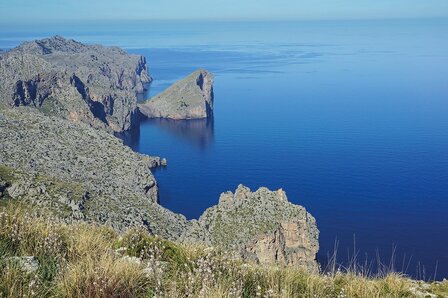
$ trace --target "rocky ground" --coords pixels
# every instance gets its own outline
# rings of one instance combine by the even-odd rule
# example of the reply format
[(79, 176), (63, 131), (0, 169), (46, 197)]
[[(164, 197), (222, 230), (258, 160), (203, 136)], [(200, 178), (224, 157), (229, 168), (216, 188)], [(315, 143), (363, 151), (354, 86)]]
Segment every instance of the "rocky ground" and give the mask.
[(160, 158), (141, 155), (134, 152), (117, 138), (101, 129), (95, 129), (81, 123), (75, 124), (70, 121), (53, 116), (49, 117), (31, 108), (23, 107), (0, 111), (0, 161), (2, 185), (8, 184), (7, 193), (9, 197), (52, 211), (67, 220), (82, 220), (106, 223), (121, 231), (131, 226), (144, 226), (152, 232), (171, 239), (177, 239), (187, 223), (184, 217), (177, 215), (163, 208), (157, 203), (158, 195), (157, 184), (149, 169), (160, 164)]
[(180, 119), (195, 119), (211, 117), (213, 110), (213, 102), (214, 98), (213, 89), (213, 75), (205, 70), (201, 69), (194, 72), (185, 78), (177, 82), (160, 94), (143, 103), (138, 105), (141, 113), (148, 118), (166, 118), (179, 120)]

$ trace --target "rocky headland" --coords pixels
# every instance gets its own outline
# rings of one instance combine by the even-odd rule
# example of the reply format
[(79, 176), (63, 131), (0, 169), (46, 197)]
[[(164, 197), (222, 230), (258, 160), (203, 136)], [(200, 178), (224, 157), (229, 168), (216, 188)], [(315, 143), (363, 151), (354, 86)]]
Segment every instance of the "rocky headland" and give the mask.
[(203, 69), (199, 69), (183, 79), (178, 81), (162, 93), (138, 105), (140, 111), (145, 117), (152, 118), (165, 118), (178, 120), (183, 119), (198, 119), (211, 117), (213, 113), (213, 102), (214, 98), (213, 85), (214, 78), (211, 73)]
[(146, 84), (151, 82), (145, 58), (138, 55), (131, 55), (116, 47), (105, 47), (98, 45), (87, 45), (58, 36), (49, 38), (26, 42), (15, 48), (0, 55), (0, 104), (4, 107), (31, 106), (36, 108), (48, 115), (56, 116), (118, 132), (128, 130), (136, 120), (137, 112), (137, 95), (143, 92)]
[[(264, 264), (275, 264), (299, 266), (313, 271), (317, 271), (318, 232), (315, 220), (303, 207), (289, 203), (284, 192), (261, 188), (254, 192), (241, 185), (234, 193), (228, 192), (222, 194), (217, 205), (206, 210), (199, 220), (189, 220), (158, 205), (158, 185), (150, 169), (167, 162), (162, 159), (134, 152), (110, 132), (126, 130), (132, 126), (137, 109), (137, 95), (151, 79), (144, 58), (136, 55), (129, 55), (121, 49), (86, 45), (59, 36), (26, 43), (0, 55), (0, 203), (15, 202), (26, 206), (33, 215), (48, 215), (67, 223), (86, 222), (108, 225), (120, 233), (134, 227), (140, 227), (150, 233), (178, 243), (194, 243), (221, 248), (240, 258)], [(205, 70), (199, 70), (178, 82), (161, 94), (138, 106), (145, 116), (178, 119), (204, 118), (211, 116), (213, 105), (213, 76)]]

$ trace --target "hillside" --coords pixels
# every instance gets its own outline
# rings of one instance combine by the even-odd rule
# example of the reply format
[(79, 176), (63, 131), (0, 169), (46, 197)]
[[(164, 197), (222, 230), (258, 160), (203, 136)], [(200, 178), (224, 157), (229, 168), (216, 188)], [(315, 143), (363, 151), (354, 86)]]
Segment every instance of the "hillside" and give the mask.
[(180, 245), (149, 234), (143, 229), (133, 229), (122, 235), (104, 226), (91, 225), (83, 223), (73, 224), (58, 223), (49, 218), (39, 218), (28, 216), (25, 206), (9, 203), (1, 205), (0, 214), (0, 297), (204, 297), (448, 297), (448, 281), (428, 283), (414, 281), (393, 272), (379, 276), (367, 277), (358, 272), (343, 273), (337, 270), (324, 274), (308, 273), (296, 267), (276, 266), (272, 265), (264, 266), (233, 260), (225, 251), (199, 245)]

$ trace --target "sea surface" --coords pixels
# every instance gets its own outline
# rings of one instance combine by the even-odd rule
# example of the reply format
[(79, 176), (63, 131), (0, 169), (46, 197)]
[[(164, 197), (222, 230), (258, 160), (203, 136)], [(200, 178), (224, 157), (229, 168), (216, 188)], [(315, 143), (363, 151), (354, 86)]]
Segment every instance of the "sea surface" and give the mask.
[(160, 204), (189, 218), (198, 218), (205, 209), (217, 203), (221, 192), (235, 189), (241, 183), (255, 190), (262, 185), (274, 189), (283, 188), (292, 202), (305, 206), (316, 217), (320, 233), (320, 260), (324, 265), (337, 246), (338, 261), (344, 264), (355, 258), (375, 271), (378, 259), (388, 267), (403, 271), (415, 277), (428, 279), (448, 277), (448, 20), (430, 20), (401, 20), (301, 22), (130, 22), (122, 24), (77, 24), (58, 26), (47, 25), (0, 28), (0, 48), (11, 48), (22, 41), (58, 34), (85, 42), (120, 46), (132, 53), (146, 55), (154, 81), (146, 97), (153, 96), (198, 68), (205, 68), (215, 74), (215, 107), (213, 119), (184, 121), (149, 120), (125, 137), (126, 143), (136, 151), (168, 158), (168, 166), (155, 172), (160, 188)]

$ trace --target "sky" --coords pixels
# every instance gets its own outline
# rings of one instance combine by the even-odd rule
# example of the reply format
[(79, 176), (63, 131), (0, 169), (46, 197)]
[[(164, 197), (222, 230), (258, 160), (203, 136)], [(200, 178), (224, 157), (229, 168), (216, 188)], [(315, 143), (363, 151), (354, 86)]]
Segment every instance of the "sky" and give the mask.
[(448, 0), (39, 0), (0, 0), (0, 23), (7, 24), (46, 22), (102, 20), (131, 20), (214, 19), (220, 20), (243, 19), (307, 20), (346, 19), (413, 18), (448, 17)]

